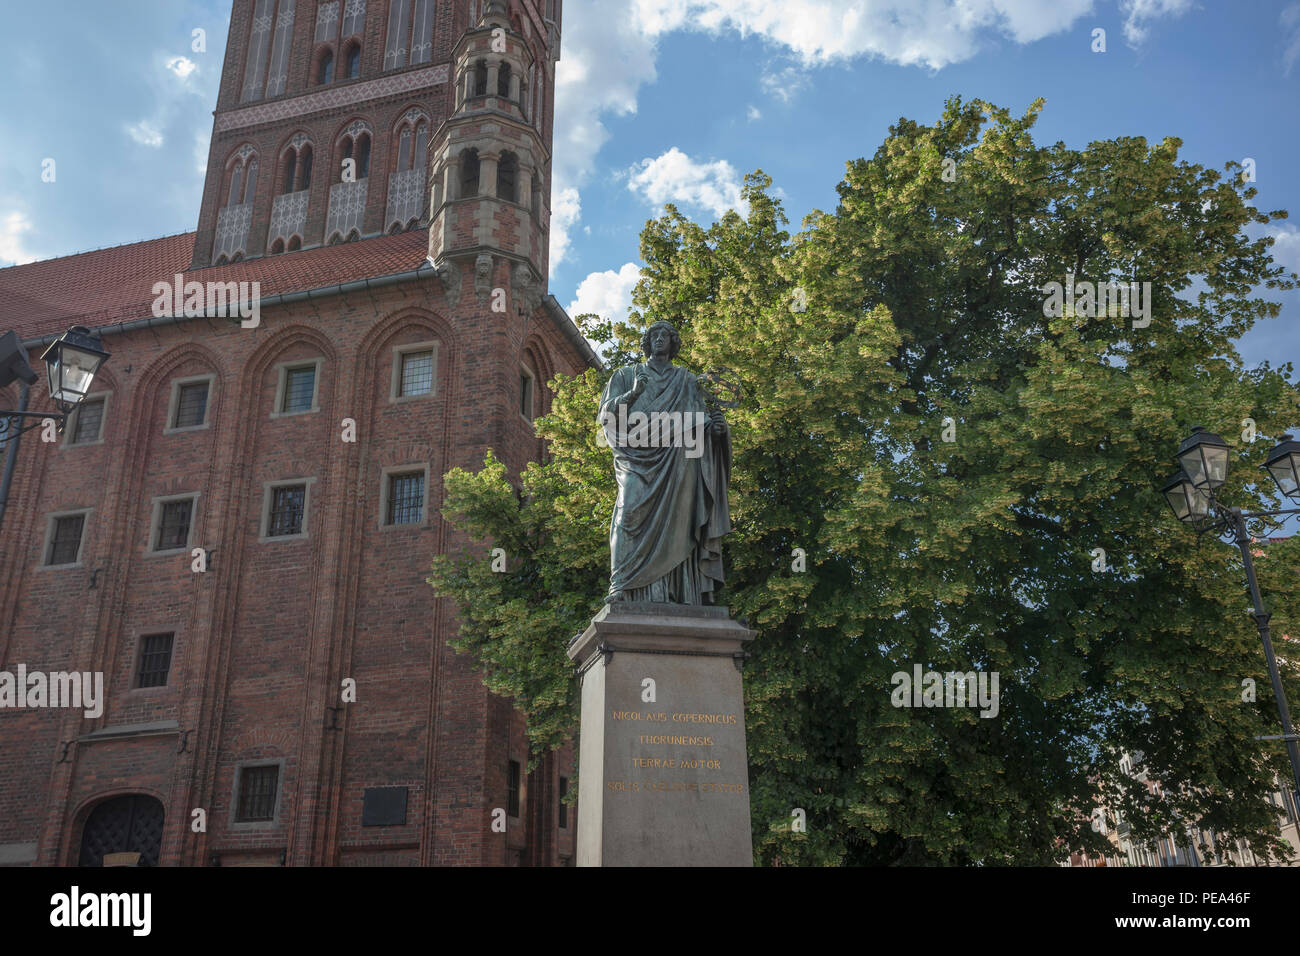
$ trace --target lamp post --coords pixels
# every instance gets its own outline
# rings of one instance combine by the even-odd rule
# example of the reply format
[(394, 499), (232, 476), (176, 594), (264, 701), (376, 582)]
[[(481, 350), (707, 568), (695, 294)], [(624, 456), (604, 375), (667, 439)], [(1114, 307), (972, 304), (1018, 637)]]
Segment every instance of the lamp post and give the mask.
[[(85, 327), (75, 325), (52, 342), (40, 358), (46, 365), (49, 395), (59, 412), (28, 412), (30, 388), (39, 378), (31, 365), (26, 351), (15, 332), (9, 331), (0, 337), (0, 388), (18, 380), (21, 384), (18, 410), (0, 410), (0, 419), (4, 424), (4, 443), (7, 447), (3, 475), (0, 479), (0, 526), (5, 513), (19, 446), (19, 438), (23, 432), (41, 426), (45, 419), (53, 419), (61, 430), (68, 417), (90, 390), (96, 374), (110, 355), (103, 349), (101, 340)], [(31, 424), (21, 425), (25, 419), (35, 419)]]
[[(1261, 638), (1277, 705), (1293, 774), (1293, 799), (1300, 813), (1300, 742), (1292, 723), (1272, 644), (1269, 626), (1270, 614), (1265, 610), (1254, 567), (1247, 520), (1269, 520), (1277, 516), (1300, 514), (1300, 507), (1250, 513), (1222, 504), (1215, 495), (1226, 480), (1230, 446), (1220, 437), (1197, 427), (1180, 445), (1176, 459), (1182, 469), (1167, 481), (1162, 490), (1179, 520), (1192, 526), (1200, 533), (1228, 531), (1240, 549), (1253, 605), (1253, 617)], [(1270, 452), (1263, 467), (1273, 479), (1284, 497), (1300, 502), (1300, 442), (1282, 434), (1279, 442)]]

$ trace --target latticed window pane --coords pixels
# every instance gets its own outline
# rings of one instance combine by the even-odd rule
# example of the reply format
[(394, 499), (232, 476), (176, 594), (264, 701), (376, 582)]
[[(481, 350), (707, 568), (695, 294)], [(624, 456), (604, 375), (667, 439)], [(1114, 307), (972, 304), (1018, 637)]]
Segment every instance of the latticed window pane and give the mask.
[(273, 0), (257, 0), (254, 9), (241, 101), (257, 99), (261, 97), (266, 63), (269, 51), (273, 24), (272, 16), (274, 8)]
[(388, 524), (419, 523), (422, 519), (425, 477), (423, 472), (391, 476), (388, 503)]
[(275, 800), (277, 791), (279, 766), (265, 766), (244, 768), (242, 772), (237, 817), (240, 822), (267, 821), (274, 819)]
[(348, 36), (361, 33), (364, 26), (366, 4), (365, 0), (346, 0), (344, 10), (343, 35)]
[(397, 169), (399, 172), (404, 171), (410, 168), (411, 131), (408, 126), (402, 130), (399, 141), (399, 155)]
[(384, 69), (392, 69), (408, 65), (408, 45), (410, 26), (411, 0), (390, 0), (388, 29), (385, 47)]
[(73, 564), (77, 562), (85, 519), (83, 515), (56, 518), (48, 563), (50, 565)]
[(180, 385), (175, 421), (172, 426), (177, 428), (198, 426), (205, 422), (208, 393), (208, 382)]
[(317, 7), (316, 24), (314, 38), (314, 42), (319, 43), (328, 42), (333, 40), (338, 29), (339, 21), (339, 0), (329, 0), (331, 1), (322, 3)]
[(137, 686), (141, 688), (165, 686), (168, 680), (174, 635), (170, 633), (163, 634), (147, 635), (142, 638)]
[(155, 550), (160, 551), (184, 548), (188, 545), (193, 499), (168, 502), (163, 504)]
[(288, 412), (306, 411), (311, 409), (315, 383), (315, 366), (305, 367), (287, 370), (285, 391), (282, 412)]
[(104, 409), (104, 400), (100, 399), (92, 401), (84, 401), (77, 408), (75, 429), (72, 438), (72, 444), (77, 444), (97, 441), (99, 439)]
[(258, 170), (258, 164), (255, 159), (248, 164), (247, 176), (244, 188), (244, 196), (243, 201), (245, 204), (250, 203), (254, 200), (256, 190)]
[(298, 535), (302, 533), (306, 493), (306, 485), (297, 485), (273, 488), (271, 512), (268, 527), (268, 536)]
[(433, 372), (433, 356), (431, 351), (402, 354), (402, 359), (400, 396), (407, 396), (428, 394), (432, 392)]
[(414, 64), (418, 63), (429, 62), (432, 56), (432, 41), (434, 17), (434, 0), (415, 0), (415, 7), (411, 40), (410, 63)]

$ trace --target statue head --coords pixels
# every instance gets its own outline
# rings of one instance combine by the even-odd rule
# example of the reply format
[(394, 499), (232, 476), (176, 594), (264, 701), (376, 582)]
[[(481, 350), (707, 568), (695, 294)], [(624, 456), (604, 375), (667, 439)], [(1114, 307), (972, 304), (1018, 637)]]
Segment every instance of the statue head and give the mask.
[(669, 360), (673, 359), (679, 354), (681, 347), (681, 338), (674, 326), (666, 320), (661, 320), (648, 327), (643, 335), (642, 344), (643, 354), (649, 358), (653, 354), (651, 342), (652, 334), (659, 329), (664, 329), (669, 333), (671, 341), (669, 349)]

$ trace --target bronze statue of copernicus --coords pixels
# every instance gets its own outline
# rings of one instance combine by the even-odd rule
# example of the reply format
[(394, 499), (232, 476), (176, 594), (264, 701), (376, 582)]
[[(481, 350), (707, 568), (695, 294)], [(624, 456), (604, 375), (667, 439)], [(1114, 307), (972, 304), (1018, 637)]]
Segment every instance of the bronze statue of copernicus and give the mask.
[(720, 539), (731, 530), (727, 495), (731, 463), (730, 434), (722, 410), (709, 400), (694, 374), (672, 362), (681, 348), (681, 337), (670, 323), (660, 320), (646, 330), (641, 347), (648, 360), (614, 371), (601, 396), (598, 418), (613, 453), (618, 492), (610, 526), (611, 578), (606, 602), (660, 602), (692, 605), (711, 604), (723, 581)]

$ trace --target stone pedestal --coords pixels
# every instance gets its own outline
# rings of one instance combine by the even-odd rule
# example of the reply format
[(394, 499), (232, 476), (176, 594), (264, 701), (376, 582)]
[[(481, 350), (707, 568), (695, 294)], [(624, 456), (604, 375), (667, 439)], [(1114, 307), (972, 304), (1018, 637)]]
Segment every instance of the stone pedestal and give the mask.
[(582, 674), (577, 862), (581, 866), (753, 866), (741, 671), (744, 644), (756, 634), (730, 618), (725, 607), (630, 603), (605, 606), (567, 650)]

